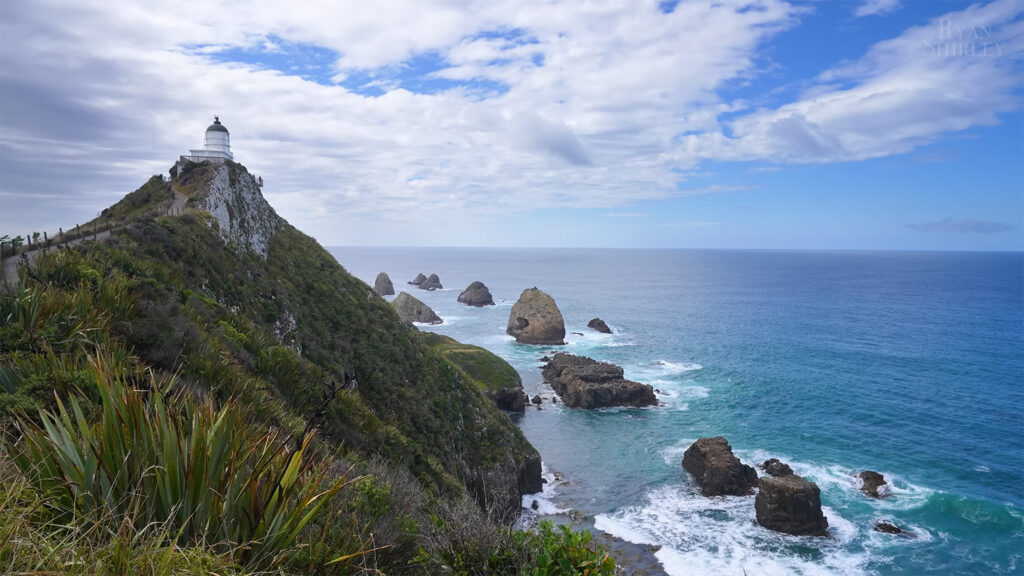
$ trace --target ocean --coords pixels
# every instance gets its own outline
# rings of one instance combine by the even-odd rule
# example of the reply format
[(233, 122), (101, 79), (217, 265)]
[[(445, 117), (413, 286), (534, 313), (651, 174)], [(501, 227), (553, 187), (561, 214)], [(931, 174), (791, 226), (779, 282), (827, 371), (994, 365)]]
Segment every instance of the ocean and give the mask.
[[(656, 556), (670, 575), (909, 574), (1024, 574), (1024, 253), (998, 253), (549, 249), (338, 248), (329, 249), (346, 269), (371, 285), (378, 272), (387, 272), (397, 287), (426, 302), (445, 320), (440, 326), (420, 327), (487, 348), (516, 366), (528, 394), (553, 395), (540, 376), (541, 357), (562, 350), (621, 365), (627, 378), (657, 387), (663, 406), (644, 409), (573, 410), (547, 402), (515, 419), (542, 456), (549, 481), (543, 494), (525, 497), (524, 503), (538, 502), (539, 514), (577, 510), (594, 518), (597, 529), (633, 542), (659, 546)], [(829, 525), (829, 538), (799, 538), (774, 533), (755, 525), (753, 497), (703, 498), (681, 467), (682, 453), (697, 437), (726, 436), (738, 457), (751, 466), (775, 456), (818, 485)], [(566, 320), (567, 346), (521, 346), (504, 333), (510, 308), (523, 289), (535, 286), (553, 296)], [(472, 308), (456, 302), (457, 295), (473, 280), (484, 281), (497, 301), (494, 307)], [(861, 493), (856, 473), (869, 469), (881, 472), (892, 486), (889, 498), (871, 499)], [(427, 293), (405, 283), (419, 273), (438, 273), (445, 289)], [(909, 530), (911, 538), (872, 530), (879, 519)], [(586, 327), (595, 316), (605, 320), (615, 333), (604, 336)]]

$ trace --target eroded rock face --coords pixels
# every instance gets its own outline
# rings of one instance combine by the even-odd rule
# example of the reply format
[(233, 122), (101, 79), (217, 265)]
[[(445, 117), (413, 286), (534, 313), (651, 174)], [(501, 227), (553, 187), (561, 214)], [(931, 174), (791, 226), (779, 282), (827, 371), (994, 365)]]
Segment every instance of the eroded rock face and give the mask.
[(481, 281), (474, 281), (458, 296), (457, 301), (466, 304), (470, 306), (481, 307), (494, 304), (493, 298), (487, 287)]
[(704, 496), (740, 495), (749, 494), (758, 481), (756, 470), (752, 467), (745, 465), (733, 454), (730, 446), (723, 436), (708, 438), (702, 438), (693, 443), (685, 452), (682, 462), (683, 468), (692, 475)]
[(237, 164), (224, 164), (217, 168), (215, 175), (209, 183), (209, 193), (199, 201), (199, 207), (209, 212), (217, 221), (220, 236), (225, 243), (233, 243), (240, 250), (250, 250), (266, 260), (271, 239), (281, 226), (283, 221), (264, 198), (254, 177)]
[(824, 536), (828, 527), (827, 518), (822, 514), (819, 489), (816, 484), (796, 475), (775, 477), (763, 477), (758, 480), (758, 493), (755, 500), (756, 521), (767, 529), (794, 535)]
[(527, 405), (528, 397), (522, 389), (503, 388), (488, 393), (499, 409), (512, 412), (524, 412)]
[(442, 323), (442, 319), (428, 306), (414, 297), (405, 292), (401, 292), (392, 303), (400, 319), (404, 322), (409, 324), (413, 323), (436, 324)]
[(511, 309), (506, 332), (515, 337), (517, 342), (525, 344), (564, 345), (565, 329), (564, 320), (554, 300), (548, 295), (535, 287), (523, 291), (519, 299)]
[(567, 407), (590, 409), (617, 406), (643, 407), (657, 405), (657, 401), (652, 386), (624, 379), (622, 368), (615, 365), (596, 361), (590, 358), (562, 353), (558, 353), (543, 368), (543, 377), (561, 397)]
[(437, 274), (432, 274), (417, 286), (421, 289), (430, 291), (442, 289), (443, 287), (441, 283)]
[(406, 284), (417, 286), (419, 286), (428, 279), (423, 273), (419, 273), (415, 278)]
[(376, 277), (373, 290), (379, 295), (383, 296), (396, 294), (391, 280), (387, 274), (381, 271)]
[(768, 475), (775, 477), (793, 475), (794, 473), (790, 466), (782, 462), (776, 458), (771, 458), (762, 463), (761, 467)]
[(612, 331), (607, 325), (604, 321), (599, 318), (595, 318), (588, 322), (588, 327), (596, 331), (607, 334), (611, 334)]
[(859, 477), (863, 482), (861, 491), (867, 495), (876, 498), (880, 498), (887, 495), (886, 491), (888, 485), (883, 475), (875, 471), (869, 470), (860, 473)]

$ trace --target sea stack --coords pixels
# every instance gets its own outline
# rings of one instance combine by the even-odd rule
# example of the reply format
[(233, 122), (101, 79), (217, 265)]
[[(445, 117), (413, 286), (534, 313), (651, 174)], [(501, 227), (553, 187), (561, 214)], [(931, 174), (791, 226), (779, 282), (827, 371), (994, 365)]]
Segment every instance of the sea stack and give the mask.
[(415, 278), (406, 284), (417, 286), (419, 286), (428, 279), (423, 273), (419, 273)]
[(874, 498), (881, 498), (887, 496), (888, 484), (883, 475), (875, 471), (867, 470), (860, 473), (859, 478), (863, 481), (861, 491), (865, 494)]
[(732, 452), (731, 447), (723, 436), (698, 439), (685, 451), (681, 466), (691, 474), (704, 496), (741, 495), (749, 494), (758, 482), (756, 470), (752, 467), (743, 464)]
[(417, 286), (421, 289), (430, 291), (442, 289), (443, 287), (441, 283), (437, 274), (432, 274)]
[(602, 319), (598, 318), (594, 318), (588, 323), (588, 327), (598, 332), (606, 334), (611, 334), (612, 330), (608, 326)]
[(386, 273), (382, 272), (376, 276), (373, 290), (380, 296), (394, 295), (395, 293), (392, 281)]
[(519, 299), (511, 309), (506, 332), (515, 337), (517, 342), (524, 344), (563, 345), (565, 334), (564, 320), (553, 298), (535, 287), (523, 291)]
[(796, 475), (773, 477), (761, 477), (758, 481), (758, 493), (755, 499), (756, 520), (758, 524), (772, 530), (794, 535), (824, 536), (828, 527), (828, 520), (822, 513), (819, 488), (816, 484)]
[(417, 323), (430, 324), (441, 324), (442, 320), (430, 307), (409, 294), (403, 291), (395, 299), (392, 303), (400, 319), (407, 324)]
[(494, 305), (493, 297), (486, 286), (481, 281), (474, 281), (458, 296), (457, 301), (475, 307), (481, 307), (490, 305)]

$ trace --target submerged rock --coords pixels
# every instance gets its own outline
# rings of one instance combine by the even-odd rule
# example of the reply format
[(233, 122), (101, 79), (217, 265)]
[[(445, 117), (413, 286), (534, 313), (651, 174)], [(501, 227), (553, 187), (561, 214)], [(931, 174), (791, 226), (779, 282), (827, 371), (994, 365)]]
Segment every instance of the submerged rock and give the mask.
[(590, 409), (617, 406), (625, 406), (640, 407), (657, 405), (657, 400), (650, 385), (624, 379), (622, 368), (615, 365), (596, 361), (590, 358), (563, 353), (558, 353), (543, 368), (543, 377), (561, 397), (564, 404), (568, 407)]
[(474, 281), (458, 296), (457, 301), (466, 304), (470, 306), (481, 307), (494, 304), (493, 298), (487, 287), (481, 281)]
[(771, 476), (776, 477), (793, 475), (794, 473), (790, 466), (782, 462), (776, 458), (772, 458), (765, 461), (761, 464), (761, 468), (768, 474)]
[(381, 271), (376, 277), (373, 290), (380, 296), (394, 295), (395, 291), (391, 280), (387, 274)]
[(430, 291), (438, 290), (443, 288), (437, 274), (432, 274), (417, 286), (421, 289)]
[(604, 321), (599, 318), (595, 318), (588, 322), (588, 327), (596, 331), (607, 334), (611, 334), (612, 331), (607, 325)]
[(886, 496), (886, 490), (888, 485), (883, 475), (875, 471), (869, 470), (861, 472), (858, 476), (863, 482), (861, 490), (866, 495), (876, 498), (881, 498)]
[(788, 475), (777, 477), (763, 477), (758, 480), (758, 492), (755, 501), (756, 520), (761, 526), (776, 531), (794, 535), (824, 536), (828, 527), (827, 519), (822, 512), (820, 500), (820, 490), (816, 484), (796, 475)]
[(724, 436), (697, 439), (685, 452), (682, 462), (683, 468), (692, 475), (703, 496), (739, 495), (749, 494), (758, 481), (756, 470), (752, 467), (744, 464), (733, 454), (730, 446)]
[(392, 303), (400, 319), (407, 324), (417, 323), (432, 324), (438, 324), (442, 323), (442, 319), (428, 306), (414, 297), (405, 292), (401, 292)]
[(523, 291), (519, 299), (511, 309), (506, 332), (515, 337), (518, 343), (531, 344), (563, 345), (565, 334), (564, 320), (554, 300), (548, 295), (535, 287)]
[(427, 278), (424, 274), (419, 273), (414, 279), (406, 283), (412, 285), (418, 286), (425, 282)]

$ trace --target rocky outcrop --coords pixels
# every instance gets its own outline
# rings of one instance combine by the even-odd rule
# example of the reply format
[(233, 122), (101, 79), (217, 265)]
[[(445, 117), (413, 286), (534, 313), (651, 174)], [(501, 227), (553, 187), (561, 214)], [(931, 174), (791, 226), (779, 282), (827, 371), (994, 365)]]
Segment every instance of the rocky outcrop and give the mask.
[(615, 365), (596, 361), (590, 358), (563, 353), (558, 353), (543, 368), (543, 377), (561, 397), (567, 407), (590, 409), (618, 406), (642, 407), (658, 405), (652, 386), (624, 379), (622, 368)]
[(215, 174), (209, 182), (208, 193), (200, 196), (197, 207), (210, 213), (217, 222), (220, 237), (227, 244), (233, 244), (237, 249), (250, 250), (266, 260), (271, 239), (284, 222), (264, 198), (254, 177), (238, 164), (226, 163), (216, 168)]
[(512, 412), (524, 412), (528, 402), (528, 397), (522, 389), (502, 388), (487, 393), (499, 409)]
[(874, 530), (882, 533), (912, 537), (911, 533), (889, 522), (880, 520), (875, 523)]
[(588, 327), (598, 332), (607, 334), (611, 334), (612, 331), (607, 325), (604, 321), (599, 318), (595, 318), (588, 322)]
[(565, 331), (564, 320), (554, 300), (548, 295), (535, 287), (523, 291), (519, 299), (511, 309), (506, 332), (515, 337), (517, 342), (524, 344), (535, 344), (560, 345), (564, 344)]
[(381, 271), (376, 277), (373, 290), (380, 296), (394, 295), (395, 293), (393, 285), (391, 280), (387, 274)]
[(867, 495), (876, 498), (881, 498), (887, 496), (887, 483), (883, 475), (875, 471), (868, 470), (860, 473), (859, 478), (863, 481), (861, 491)]
[(776, 458), (772, 458), (763, 462), (760, 467), (770, 476), (777, 477), (793, 475), (794, 473), (790, 466), (782, 462)]
[(724, 437), (700, 438), (685, 451), (681, 466), (691, 474), (704, 496), (739, 495), (749, 494), (758, 481), (756, 471), (753, 467), (745, 465), (733, 454), (730, 446)]
[(466, 304), (470, 306), (481, 307), (494, 304), (493, 298), (487, 287), (481, 281), (474, 281), (458, 296), (457, 301)]
[(400, 319), (407, 324), (417, 323), (430, 324), (438, 324), (442, 323), (442, 319), (428, 306), (414, 297), (405, 292), (401, 292), (392, 303)]
[(423, 290), (427, 290), (430, 291), (442, 289), (443, 287), (441, 283), (437, 274), (432, 274), (422, 282), (418, 284), (418, 287)]
[(816, 484), (796, 475), (775, 477), (763, 477), (758, 480), (758, 493), (755, 500), (756, 521), (767, 529), (794, 535), (824, 536), (828, 527), (827, 519), (822, 513), (819, 488)]
[(419, 286), (428, 279), (423, 273), (419, 273), (415, 278), (406, 284), (417, 286)]

